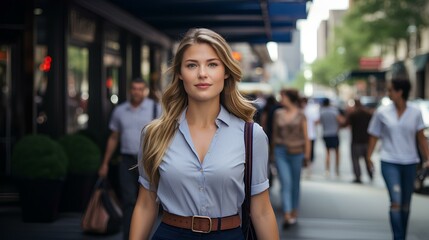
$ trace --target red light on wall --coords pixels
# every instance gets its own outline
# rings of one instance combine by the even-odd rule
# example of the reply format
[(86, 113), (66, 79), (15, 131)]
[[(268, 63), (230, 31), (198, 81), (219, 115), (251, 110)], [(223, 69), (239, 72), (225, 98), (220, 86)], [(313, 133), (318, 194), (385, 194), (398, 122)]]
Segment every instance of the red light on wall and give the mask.
[(43, 64), (42, 62), (39, 66), (39, 69), (44, 72), (49, 72), (51, 68), (51, 66), (52, 58), (50, 56), (46, 56), (44, 59)]
[(5, 51), (0, 51), (0, 60), (7, 60), (7, 52)]
[(111, 89), (113, 85), (113, 80), (110, 76), (108, 79), (107, 77), (106, 83), (106, 87), (109, 89)]

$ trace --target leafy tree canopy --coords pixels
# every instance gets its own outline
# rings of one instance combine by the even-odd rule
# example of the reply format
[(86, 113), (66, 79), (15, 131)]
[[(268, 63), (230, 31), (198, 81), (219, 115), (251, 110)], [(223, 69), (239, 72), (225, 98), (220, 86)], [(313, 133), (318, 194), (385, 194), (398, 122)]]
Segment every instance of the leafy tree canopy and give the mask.
[[(343, 72), (358, 68), (360, 58), (374, 54), (370, 52), (371, 47), (375, 45), (385, 48), (389, 46), (395, 46), (398, 41), (402, 39), (408, 39), (410, 35), (410, 31), (414, 27), (418, 30), (429, 25), (429, 18), (425, 12), (428, 2), (427, 0), (356, 0), (348, 11), (344, 16), (342, 24), (335, 31), (335, 38), (330, 44), (326, 58), (316, 60), (311, 66), (313, 74), (313, 81), (320, 84), (329, 85), (333, 82), (335, 78)], [(383, 54), (382, 51), (377, 54)]]

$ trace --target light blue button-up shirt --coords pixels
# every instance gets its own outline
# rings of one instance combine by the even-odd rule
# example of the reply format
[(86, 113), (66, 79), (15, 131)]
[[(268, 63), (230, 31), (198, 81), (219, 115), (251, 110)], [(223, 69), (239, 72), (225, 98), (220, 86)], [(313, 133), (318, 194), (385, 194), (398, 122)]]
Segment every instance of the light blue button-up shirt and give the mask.
[(380, 158), (382, 161), (399, 164), (409, 164), (418, 163), (419, 159), (417, 151), (416, 138), (416, 133), (425, 127), (420, 110), (409, 103), (407, 103), (406, 109), (399, 119), (394, 104), (390, 104), (386, 106), (379, 107), (374, 114), (370, 122), (368, 129), (368, 133), (381, 139), (381, 147)]
[[(203, 162), (199, 161), (197, 152), (194, 147), (185, 115), (186, 109), (178, 120), (179, 127), (175, 134), (159, 168), (160, 176), (159, 184), (156, 189), (148, 182), (148, 178), (143, 169), (141, 159), (141, 150), (139, 154), (139, 181), (145, 188), (156, 192), (159, 200), (165, 210), (171, 213), (183, 216), (199, 215), (213, 217), (223, 217), (238, 214), (245, 197), (244, 190), (244, 169), (245, 159), (244, 128), (245, 122), (229, 113), (225, 108), (221, 107), (221, 110), (216, 120), (217, 129)], [(251, 192), (253, 196), (269, 188), (268, 175), (268, 140), (265, 133), (258, 124), (254, 124), (253, 133), (253, 167)]]
[(154, 119), (154, 107), (158, 108), (157, 109), (156, 114), (157, 114), (156, 118), (160, 116), (161, 112), (160, 104), (149, 98), (145, 98), (139, 106), (135, 108), (131, 105), (129, 101), (123, 103), (117, 106), (113, 111), (111, 119), (109, 123), (109, 128), (113, 131), (120, 132), (120, 153), (125, 154), (137, 155), (140, 147), (139, 143), (140, 139), (141, 132), (144, 127)]

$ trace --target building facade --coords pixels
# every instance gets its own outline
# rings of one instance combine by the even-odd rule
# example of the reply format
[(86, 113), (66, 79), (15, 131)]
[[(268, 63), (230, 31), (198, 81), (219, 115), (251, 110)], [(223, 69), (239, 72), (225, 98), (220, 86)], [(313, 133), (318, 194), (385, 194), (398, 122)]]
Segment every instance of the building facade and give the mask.
[(132, 78), (141, 77), (149, 83), (152, 93), (162, 86), (161, 72), (165, 71), (168, 59), (171, 55), (172, 44), (166, 36), (108, 3), (103, 1), (70, 1), (37, 0), (33, 1), (8, 1), (2, 4), (4, 14), (0, 19), (0, 73), (1, 95), (0, 135), (1, 142), (0, 173), (1, 179), (9, 177), (12, 149), (15, 143), (24, 135), (34, 133), (46, 134), (54, 138), (58, 138), (66, 134), (83, 131), (94, 139), (100, 147), (104, 147), (108, 131), (108, 123), (111, 111), (115, 105), (127, 99), (127, 85)]

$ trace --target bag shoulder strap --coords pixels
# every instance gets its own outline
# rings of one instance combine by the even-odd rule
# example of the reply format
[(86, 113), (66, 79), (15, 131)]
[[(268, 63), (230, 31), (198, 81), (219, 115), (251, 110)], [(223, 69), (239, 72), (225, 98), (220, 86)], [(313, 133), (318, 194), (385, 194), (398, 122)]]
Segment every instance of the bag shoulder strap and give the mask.
[(252, 169), (252, 164), (253, 158), (252, 160), (253, 150), (253, 122), (246, 122), (245, 125), (244, 133), (245, 147), (245, 170), (244, 174), (245, 190), (245, 198), (244, 205), (247, 213), (250, 213), (251, 191)]
[(156, 119), (158, 114), (157, 107), (157, 101), (153, 100), (153, 106), (152, 119)]

